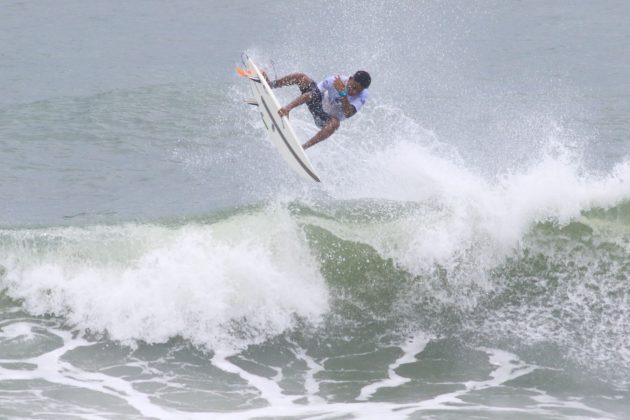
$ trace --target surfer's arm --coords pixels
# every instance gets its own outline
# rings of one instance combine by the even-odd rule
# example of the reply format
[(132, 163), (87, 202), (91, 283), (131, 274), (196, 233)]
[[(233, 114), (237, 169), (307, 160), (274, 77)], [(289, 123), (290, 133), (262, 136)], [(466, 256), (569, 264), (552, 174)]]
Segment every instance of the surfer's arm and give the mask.
[(329, 137), (338, 129), (340, 125), (340, 121), (335, 117), (331, 117), (325, 126), (308, 141), (302, 145), (303, 149), (306, 149), (324, 140)]
[(347, 119), (356, 113), (356, 108), (350, 102), (347, 96), (341, 98), (342, 109), (344, 114)]
[(294, 100), (285, 107), (281, 108), (278, 112), (280, 116), (288, 116), (290, 111), (295, 108), (307, 102), (311, 99), (311, 92), (308, 92), (301, 95)]
[(350, 102), (348, 97), (345, 83), (341, 80), (340, 76), (337, 75), (334, 80), (333, 85), (339, 95), (341, 92), (345, 92), (345, 95), (340, 98), (340, 101), (342, 106), (342, 110), (346, 118), (350, 117), (356, 113), (356, 109)]

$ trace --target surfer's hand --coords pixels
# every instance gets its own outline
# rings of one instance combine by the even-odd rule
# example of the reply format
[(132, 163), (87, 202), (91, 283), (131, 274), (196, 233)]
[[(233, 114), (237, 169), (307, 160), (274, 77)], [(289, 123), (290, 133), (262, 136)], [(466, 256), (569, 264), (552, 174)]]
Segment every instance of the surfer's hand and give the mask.
[(278, 113), (281, 117), (285, 116), (287, 117), (289, 116), (290, 108), (286, 107), (285, 107), (278, 109)]
[(334, 80), (333, 83), (333, 87), (339, 92), (343, 91), (345, 89), (345, 85), (343, 81), (341, 79), (339, 75), (337, 75)]

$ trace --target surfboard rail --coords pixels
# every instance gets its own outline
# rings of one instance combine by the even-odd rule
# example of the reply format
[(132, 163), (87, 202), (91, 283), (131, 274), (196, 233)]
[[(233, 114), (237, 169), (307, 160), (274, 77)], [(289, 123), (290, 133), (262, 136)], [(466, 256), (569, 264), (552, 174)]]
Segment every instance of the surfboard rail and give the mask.
[(287, 117), (278, 115), (278, 111), (281, 107), (262, 73), (250, 57), (244, 55), (244, 63), (248, 69), (237, 68), (237, 73), (248, 79), (253, 94), (253, 98), (248, 98), (244, 101), (251, 105), (257, 105), (260, 114), (271, 141), (276, 147), (280, 155), (293, 170), (306, 179), (321, 182), (299, 141)]

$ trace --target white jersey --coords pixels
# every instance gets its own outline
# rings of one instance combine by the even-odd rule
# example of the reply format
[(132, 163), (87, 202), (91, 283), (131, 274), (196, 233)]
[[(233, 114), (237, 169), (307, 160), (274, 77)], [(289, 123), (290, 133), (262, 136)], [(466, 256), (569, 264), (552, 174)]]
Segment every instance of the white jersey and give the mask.
[[(337, 76), (330, 76), (319, 83), (317, 86), (322, 94), (322, 107), (325, 112), (341, 121), (346, 118), (343, 112), (341, 101), (337, 91), (334, 87), (333, 83), (336, 77)], [(366, 102), (368, 95), (368, 89), (363, 89), (358, 95), (352, 96), (348, 95), (349, 102), (354, 106), (358, 113)], [(345, 83), (349, 80), (349, 76), (340, 76), (341, 80)]]

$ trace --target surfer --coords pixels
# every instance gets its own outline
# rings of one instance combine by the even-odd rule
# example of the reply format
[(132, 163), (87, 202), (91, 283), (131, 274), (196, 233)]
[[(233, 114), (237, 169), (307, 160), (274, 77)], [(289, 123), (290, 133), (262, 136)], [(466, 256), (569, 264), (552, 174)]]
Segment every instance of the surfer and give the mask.
[(321, 130), (301, 146), (305, 149), (312, 146), (331, 136), (339, 127), (341, 121), (352, 116), (361, 110), (368, 97), (368, 88), (371, 83), (371, 76), (365, 71), (359, 70), (352, 76), (331, 76), (316, 84), (310, 77), (303, 73), (293, 73), (273, 81), (269, 81), (268, 76), (264, 74), (271, 88), (275, 88), (293, 85), (298, 85), (301, 95), (277, 112), (282, 116), (288, 116), (291, 110), (301, 105), (306, 104), (314, 119), (315, 123)]

